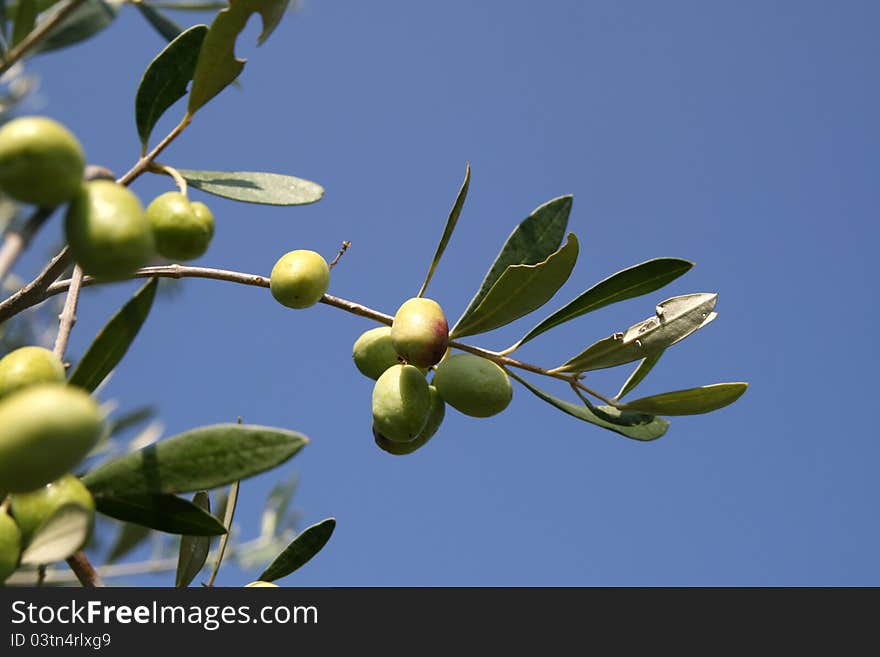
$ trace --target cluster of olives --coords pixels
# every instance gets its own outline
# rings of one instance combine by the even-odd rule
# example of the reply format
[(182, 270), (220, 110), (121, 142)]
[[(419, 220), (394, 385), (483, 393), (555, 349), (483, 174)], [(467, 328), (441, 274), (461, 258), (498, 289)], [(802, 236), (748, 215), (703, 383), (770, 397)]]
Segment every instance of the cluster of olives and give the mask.
[[(512, 399), (512, 387), (507, 373), (497, 364), (487, 359), (468, 353), (448, 355), (449, 338), (447, 321), (440, 305), (434, 300), (416, 297), (403, 302), (395, 315), (391, 327), (384, 326), (368, 330), (357, 339), (353, 347), (353, 358), (358, 371), (375, 381), (372, 396), (372, 430), (376, 444), (385, 451), (397, 455), (410, 454), (426, 444), (436, 433), (444, 419), (446, 403), (463, 414), (475, 417), (490, 417), (504, 410)], [(426, 377), (432, 369), (434, 373), (430, 384)]]
[(59, 358), (43, 347), (27, 346), (9, 353), (0, 360), (0, 501), (9, 497), (9, 502), (0, 508), (0, 584), (17, 568), (22, 551), (26, 549), (40, 527), (65, 505), (74, 504), (93, 514), (95, 505), (91, 495), (79, 479), (69, 473), (87, 455), (102, 435), (103, 419), (96, 401), (82, 389), (65, 384), (65, 370)]
[(18, 201), (45, 207), (68, 205), (65, 217), (65, 236), (74, 258), (86, 273), (102, 280), (115, 280), (127, 278), (157, 255), (173, 260), (191, 260), (205, 253), (214, 234), (214, 217), (203, 203), (189, 201), (182, 192), (167, 192), (155, 198), (145, 210), (137, 196), (127, 188), (110, 180), (83, 181), (85, 158), (82, 146), (67, 128), (48, 117), (21, 117), (6, 123), (0, 130), (0, 190)]

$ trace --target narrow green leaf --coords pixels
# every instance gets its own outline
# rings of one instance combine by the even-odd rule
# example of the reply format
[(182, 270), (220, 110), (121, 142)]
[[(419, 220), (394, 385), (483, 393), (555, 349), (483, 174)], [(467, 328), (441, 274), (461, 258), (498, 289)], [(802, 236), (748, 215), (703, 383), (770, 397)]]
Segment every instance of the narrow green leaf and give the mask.
[[(204, 566), (210, 550), (211, 536), (200, 536), (182, 535), (180, 541), (180, 547), (175, 582), (175, 586), (181, 588), (188, 587)], [(193, 504), (205, 510), (205, 512), (210, 513), (210, 501), (207, 491), (198, 491), (193, 498)]]
[(671, 298), (658, 304), (654, 316), (632, 326), (624, 333), (616, 333), (595, 343), (553, 371), (559, 372), (582, 372), (611, 367), (639, 360), (673, 345), (713, 320), (712, 312), (717, 300), (717, 293), (697, 293)]
[(35, 25), (38, 12), (37, 0), (19, 0), (15, 16), (12, 34), (12, 46), (16, 45), (22, 41), (33, 29)]
[[(33, 52), (47, 52), (67, 47), (85, 40), (95, 35), (110, 25), (117, 16), (119, 3), (110, 3), (103, 0), (86, 0), (83, 4), (50, 32), (48, 36), (35, 46)], [(67, 3), (58, 3), (38, 16), (40, 23), (50, 19), (58, 11), (64, 8)]]
[(292, 176), (273, 173), (256, 172), (215, 171), (177, 169), (179, 173), (185, 178), (189, 185), (204, 192), (226, 198), (243, 202), (259, 204), (287, 206), (311, 204), (321, 200), (325, 189), (316, 183)]
[(207, 490), (258, 474), (285, 462), (297, 453), (309, 441), (304, 435), (287, 430), (256, 425), (218, 424), (197, 428), (158, 442), (104, 464), (86, 474), (82, 480), (95, 495), (137, 495), (145, 493), (176, 493), (199, 490)]
[(614, 303), (646, 294), (661, 288), (685, 273), (692, 268), (694, 263), (679, 258), (659, 258), (635, 265), (616, 273), (593, 286), (531, 329), (510, 351), (512, 351), (546, 331), (572, 319)]
[[(146, 148), (153, 128), (165, 111), (186, 94), (188, 85), (193, 75), (201, 47), (209, 28), (204, 25), (196, 25), (182, 33), (164, 48), (145, 70), (138, 88), (135, 101), (135, 119), (138, 132), (142, 145)], [(139, 3), (138, 8), (144, 8)]]
[(215, 517), (189, 501), (169, 494), (129, 494), (95, 493), (96, 511), (115, 519), (171, 534), (210, 536), (223, 534), (226, 530), (222, 523)]
[(142, 15), (156, 31), (162, 37), (169, 42), (173, 41), (179, 35), (184, 31), (182, 27), (164, 14), (159, 10), (143, 2), (140, 2), (135, 5)]
[(285, 577), (301, 567), (319, 552), (329, 540), (336, 526), (336, 518), (328, 518), (307, 528), (292, 541), (261, 574), (258, 580), (270, 582)]
[(512, 377), (528, 389), (539, 398), (560, 410), (576, 418), (620, 434), (629, 438), (641, 441), (649, 441), (657, 439), (664, 435), (669, 426), (669, 422), (663, 418), (646, 415), (640, 413), (622, 412), (610, 406), (594, 406), (586, 403), (576, 404), (557, 398), (534, 386), (514, 373), (508, 372)]
[(455, 201), (446, 222), (445, 228), (438, 245), (428, 272), (417, 296), (422, 297), (435, 271), (453, 233), (468, 193), (471, 171), (469, 163), (467, 163), (465, 176)]
[(653, 354), (642, 359), (642, 360), (623, 385), (620, 390), (616, 398), (617, 400), (622, 399), (625, 395), (636, 387), (647, 375), (653, 368), (659, 360), (665, 350), (661, 350)]
[(489, 291), (510, 265), (533, 265), (545, 260), (559, 248), (565, 235), (573, 198), (569, 195), (556, 198), (538, 207), (512, 231), (486, 275), (479, 289), (454, 327), (451, 333), (457, 335), (456, 330), (482, 302)]
[(135, 409), (119, 417), (110, 419), (108, 423), (107, 431), (110, 436), (115, 436), (126, 430), (139, 425), (151, 419), (156, 415), (157, 409), (153, 406), (143, 406)]
[(643, 398), (621, 405), (620, 408), (629, 411), (652, 413), (662, 413), (666, 415), (691, 415), (707, 413), (716, 410), (733, 403), (746, 391), (748, 384), (744, 382), (733, 382), (731, 383), (722, 383), (664, 393)]
[(83, 545), (90, 535), (93, 523), (91, 510), (72, 502), (60, 507), (43, 523), (36, 530), (33, 537), (21, 556), (21, 565), (42, 565), (65, 559), (73, 554)]
[(541, 263), (530, 265), (512, 265), (507, 268), (484, 297), (481, 303), (468, 316), (458, 323), (455, 330), (455, 337), (461, 337), (482, 333), (505, 325), (533, 311), (548, 302), (569, 277), (577, 260), (579, 249), (578, 239), (571, 232), (565, 244)]
[(107, 564), (116, 562), (129, 553), (149, 537), (151, 530), (149, 527), (129, 522), (123, 522), (120, 527), (115, 540), (105, 560)]
[(84, 388), (91, 393), (119, 363), (135, 338), (148, 315), (152, 305), (159, 279), (153, 278), (140, 289), (110, 320), (97, 335), (88, 349), (78, 363), (70, 377), (69, 383)]
[(235, 44), (238, 37), (245, 27), (252, 14), (257, 13), (261, 15), (263, 29), (258, 39), (257, 46), (261, 45), (277, 26), (286, 10), (289, 0), (230, 0), (230, 6), (218, 13), (210, 28), (198, 60), (189, 97), (188, 112), (193, 114), (238, 77), (247, 61), (235, 58)]

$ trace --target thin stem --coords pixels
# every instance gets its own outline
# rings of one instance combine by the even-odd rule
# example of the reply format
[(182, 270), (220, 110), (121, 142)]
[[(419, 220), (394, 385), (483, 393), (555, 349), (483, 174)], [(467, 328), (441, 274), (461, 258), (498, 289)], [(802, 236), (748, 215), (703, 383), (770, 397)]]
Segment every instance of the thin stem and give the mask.
[(44, 268), (35, 279), (23, 287), (0, 304), (0, 323), (45, 299), (49, 295), (47, 291), (68, 266), (71, 260), (70, 252), (68, 247), (64, 247)]
[(157, 162), (153, 162), (149, 166), (147, 170), (154, 173), (162, 173), (172, 177), (180, 192), (185, 196), (187, 195), (187, 182), (175, 168)]
[(51, 215), (54, 208), (41, 208), (36, 209), (20, 228), (10, 230), (7, 234), (0, 250), (0, 284), (4, 280), (33, 237)]
[(103, 587), (104, 585), (100, 575), (92, 565), (83, 551), (80, 550), (66, 560), (69, 566), (82, 586), (86, 588), (90, 588)]
[(338, 263), (351, 245), (351, 241), (343, 241), (343, 242), (339, 251), (333, 260), (329, 263), (328, 267), (332, 270)]
[(49, 19), (38, 25), (20, 42), (7, 53), (0, 64), (0, 76), (8, 70), (30, 50), (41, 41), (57, 26), (81, 6), (86, 0), (70, 0), (68, 4), (58, 11)]
[(84, 275), (81, 267), (77, 264), (74, 269), (68, 290), (67, 296), (64, 307), (59, 317), (59, 329), (54, 348), (54, 353), (59, 359), (63, 359), (69, 339), (70, 333), (76, 321), (76, 310), (80, 291)]
[(148, 153), (140, 158), (136, 164), (125, 174), (117, 180), (118, 183), (126, 186), (150, 168), (156, 157), (164, 151), (164, 149), (174, 141), (192, 121), (192, 116), (188, 111), (178, 125), (161, 141)]

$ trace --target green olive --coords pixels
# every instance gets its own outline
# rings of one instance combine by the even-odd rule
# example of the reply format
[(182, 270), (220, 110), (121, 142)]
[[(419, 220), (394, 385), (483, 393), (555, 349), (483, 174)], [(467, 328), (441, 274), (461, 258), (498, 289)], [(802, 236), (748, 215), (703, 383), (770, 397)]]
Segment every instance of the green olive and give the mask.
[(512, 386), (506, 372), (494, 362), (472, 354), (457, 354), (447, 358), (438, 365), (432, 382), (445, 401), (455, 409), (467, 415), (477, 417), (488, 417), (501, 412), (508, 406), (512, 398)]
[(425, 298), (412, 298), (403, 303), (395, 314), (391, 331), (391, 340), (396, 351), (407, 363), (421, 367), (428, 367), (439, 362), (446, 352), (448, 345), (448, 324), (442, 309), (436, 301)]
[(128, 189), (112, 181), (96, 180), (85, 183), (68, 208), (65, 220), (66, 238), (74, 258), (86, 273), (102, 280), (116, 280), (129, 277), (139, 268), (147, 264), (154, 254), (154, 242), (151, 230), (138, 197)]
[(430, 400), (430, 409), (426, 425), (415, 439), (409, 442), (397, 442), (389, 440), (373, 427), (374, 440), (377, 445), (386, 452), (396, 455), (406, 455), (414, 452), (426, 444), (437, 432), (445, 416), (445, 404), (434, 386), (430, 384), (429, 388)]
[(275, 264), (270, 274), (270, 289), (274, 298), (284, 306), (297, 309), (307, 308), (317, 303), (328, 289), (329, 283), (329, 267), (325, 259), (317, 252), (306, 250), (294, 250), (283, 255)]
[(20, 531), (15, 521), (5, 512), (0, 509), (0, 584), (2, 584), (17, 568), (21, 552), (21, 538)]
[(0, 489), (15, 493), (32, 491), (54, 481), (74, 468), (88, 453), (99, 439), (102, 431), (102, 420), (97, 403), (83, 389), (56, 383), (45, 383), (28, 387), (0, 400)]
[(0, 359), (0, 399), (20, 389), (39, 383), (59, 383), (65, 381), (65, 369), (60, 359), (51, 351), (42, 347), (34, 346), (27, 346), (15, 350)]
[(95, 509), (94, 499), (89, 491), (76, 476), (68, 474), (42, 487), (32, 491), (13, 495), (10, 510), (18, 525), (21, 532), (21, 542), (23, 547), (27, 547), (34, 535), (35, 531), (61, 507), (68, 504), (75, 504), (89, 511), (93, 514)]
[(167, 192), (154, 199), (146, 209), (146, 217), (152, 229), (156, 251), (165, 258), (184, 261), (199, 257), (206, 252), (214, 233), (214, 221), (212, 213), (203, 203), (196, 202), (191, 203), (186, 196), (179, 192)]
[(0, 189), (16, 200), (41, 206), (52, 207), (68, 202), (77, 194), (81, 186), (85, 165), (85, 157), (82, 147), (73, 134), (61, 124), (47, 117), (28, 116), (14, 119), (0, 128)]
[(358, 370), (367, 377), (376, 380), (390, 367), (399, 363), (398, 356), (391, 342), (391, 328), (386, 325), (365, 331), (355, 342), (353, 348), (353, 360)]
[(422, 431), (426, 424), (430, 408), (430, 395), (425, 377), (419, 369), (411, 365), (397, 364), (386, 370), (377, 380), (372, 393), (372, 407), (373, 425), (380, 434), (389, 440), (399, 442), (408, 442), (414, 440)]

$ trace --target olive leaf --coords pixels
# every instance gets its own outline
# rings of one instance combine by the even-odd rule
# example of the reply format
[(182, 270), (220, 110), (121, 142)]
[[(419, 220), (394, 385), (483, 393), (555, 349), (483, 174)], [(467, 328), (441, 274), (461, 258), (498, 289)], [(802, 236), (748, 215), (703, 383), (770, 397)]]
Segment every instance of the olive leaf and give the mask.
[(124, 496), (151, 493), (169, 494), (199, 490), (207, 490), (258, 474), (288, 460), (309, 442), (302, 434), (282, 429), (255, 425), (217, 424), (193, 429), (112, 460), (87, 473), (82, 480), (95, 496), (104, 495)]
[(611, 304), (652, 292), (666, 285), (691, 269), (694, 263), (678, 258), (658, 258), (634, 265), (618, 272), (594, 285), (560, 309), (543, 320), (506, 352), (511, 352), (541, 334), (563, 323)]
[(227, 530), (218, 519), (198, 506), (186, 500), (170, 494), (109, 494), (95, 493), (94, 497), (97, 511), (115, 519), (171, 534), (180, 534), (200, 536), (211, 536), (224, 534)]
[(33, 29), (36, 22), (38, 11), (38, 7), (37, 0), (19, 0), (15, 15), (12, 34), (12, 40), (11, 44), (14, 46), (21, 42)]
[(285, 577), (301, 567), (319, 552), (329, 540), (336, 526), (336, 518), (328, 518), (307, 528), (290, 543), (263, 572), (258, 578), (258, 580), (269, 582)]
[(173, 41), (179, 35), (184, 31), (179, 25), (157, 9), (143, 2), (138, 2), (135, 5), (138, 10), (159, 35), (169, 42)]
[(510, 376), (524, 386), (539, 398), (571, 416), (622, 435), (635, 440), (644, 441), (656, 440), (665, 434), (670, 423), (663, 418), (637, 413), (621, 411), (610, 406), (595, 406), (585, 401), (579, 404), (572, 403), (555, 397), (531, 384), (513, 372), (509, 372)]
[[(196, 25), (183, 32), (167, 45), (145, 70), (136, 93), (135, 106), (135, 121), (142, 146), (146, 148), (153, 128), (165, 111), (186, 94), (188, 84), (192, 80), (200, 50), (208, 30), (206, 25)], [(138, 4), (138, 9), (143, 9), (144, 5)]]
[(468, 193), (471, 174), (470, 164), (467, 162), (465, 176), (446, 222), (444, 230), (425, 279), (417, 296), (422, 297), (448, 244), (456, 225)]
[(113, 545), (109, 551), (105, 561), (108, 564), (116, 562), (134, 549), (150, 536), (151, 528), (130, 522), (124, 522), (120, 527)]
[(93, 522), (92, 511), (77, 503), (66, 503), (58, 508), (36, 529), (32, 539), (21, 555), (21, 565), (42, 565), (65, 559), (75, 553), (86, 541), (91, 533)]
[(77, 365), (69, 379), (69, 383), (83, 388), (91, 393), (120, 362), (140, 330), (151, 309), (159, 279), (153, 278), (138, 290), (134, 295), (110, 320), (97, 335)]
[(630, 327), (626, 332), (614, 334), (595, 343), (554, 370), (554, 372), (582, 372), (611, 367), (639, 360), (671, 346), (712, 321), (716, 315), (712, 312), (717, 300), (717, 293), (697, 293), (670, 298), (657, 305), (655, 315)]
[(565, 244), (541, 262), (533, 265), (509, 265), (495, 282), (475, 309), (455, 326), (454, 333), (456, 337), (463, 337), (488, 331), (505, 325), (533, 311), (546, 303), (568, 279), (575, 265), (579, 251), (578, 239), (571, 232)]
[(635, 388), (647, 375), (653, 368), (659, 360), (665, 350), (660, 350), (653, 354), (642, 359), (639, 364), (622, 386), (615, 399), (618, 400), (622, 398), (629, 392)]
[[(33, 52), (46, 52), (63, 48), (90, 38), (110, 25), (116, 19), (121, 1), (108, 2), (101, 0), (85, 0), (85, 2), (57, 25), (34, 47)], [(39, 24), (49, 20), (59, 11), (63, 10), (67, 3), (58, 3), (39, 15)]]
[[(210, 549), (211, 540), (210, 536), (199, 536), (181, 535), (178, 563), (175, 580), (175, 587), (186, 588), (198, 574), (206, 562)], [(210, 514), (210, 500), (207, 491), (198, 491), (192, 501), (194, 505)]]
[(311, 204), (317, 202), (323, 197), (324, 189), (316, 183), (292, 176), (274, 173), (256, 172), (217, 171), (178, 169), (179, 174), (184, 177), (190, 186), (210, 194), (238, 201), (259, 204), (287, 206)]
[(560, 247), (565, 234), (572, 203), (572, 195), (554, 198), (537, 208), (512, 231), (483, 280), (477, 292), (450, 333), (457, 335), (457, 327), (464, 323), (482, 302), (495, 283), (511, 265), (534, 265), (545, 260)]
[(700, 387), (669, 392), (639, 399), (619, 406), (623, 410), (650, 413), (661, 413), (665, 415), (691, 415), (707, 413), (724, 407), (736, 401), (746, 391), (748, 384), (744, 382), (731, 382), (714, 384)]
[(259, 13), (262, 19), (263, 29), (257, 41), (258, 46), (265, 42), (277, 26), (287, 8), (289, 0), (230, 0), (229, 7), (219, 12), (212, 23), (202, 48), (195, 71), (188, 106), (188, 113), (193, 114), (238, 77), (247, 61), (235, 58), (235, 44), (238, 37), (245, 27), (252, 14)]

